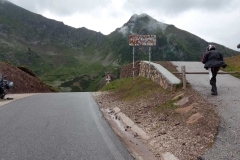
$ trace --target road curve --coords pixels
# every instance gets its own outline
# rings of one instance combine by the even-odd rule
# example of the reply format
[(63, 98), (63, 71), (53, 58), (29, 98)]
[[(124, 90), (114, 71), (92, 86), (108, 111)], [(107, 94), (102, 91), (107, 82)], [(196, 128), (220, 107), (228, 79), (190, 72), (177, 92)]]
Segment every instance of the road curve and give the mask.
[[(217, 77), (218, 96), (212, 96), (210, 91), (211, 87), (209, 83), (209, 76), (206, 74), (187, 74), (186, 77), (187, 80), (195, 90), (196, 90), (208, 101), (215, 105), (216, 105), (217, 111), (220, 118), (220, 125), (218, 128), (218, 133), (216, 137), (216, 140), (212, 148), (209, 150), (202, 156), (204, 160), (239, 160), (240, 154), (240, 124), (239, 126), (240, 118), (240, 80), (230, 75), (222, 75), (218, 74)], [(186, 65), (186, 72), (206, 72), (201, 62), (182, 62), (172, 62), (177, 68), (180, 72), (181, 66)]]
[(31, 160), (53, 159), (60, 160), (64, 159), (79, 160), (127, 160), (133, 159), (119, 137), (116, 136), (102, 115), (96, 103), (92, 97), (91, 93), (46, 93), (44, 94), (38, 94), (15, 101), (0, 107), (0, 159), (9, 160), (20, 160), (18, 159)]

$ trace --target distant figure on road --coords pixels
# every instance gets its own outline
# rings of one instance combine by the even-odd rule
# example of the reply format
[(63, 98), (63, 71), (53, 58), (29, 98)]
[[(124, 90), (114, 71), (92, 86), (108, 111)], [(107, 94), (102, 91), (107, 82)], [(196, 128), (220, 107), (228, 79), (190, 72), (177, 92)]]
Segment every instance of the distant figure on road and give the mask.
[(211, 87), (212, 85), (211, 94), (214, 95), (218, 95), (216, 83), (216, 77), (218, 72), (221, 66), (222, 67), (224, 68), (228, 65), (224, 62), (223, 57), (218, 51), (217, 51), (215, 46), (213, 45), (209, 45), (207, 48), (205, 53), (202, 58), (202, 63), (205, 64), (204, 67), (206, 69), (209, 71), (210, 83)]

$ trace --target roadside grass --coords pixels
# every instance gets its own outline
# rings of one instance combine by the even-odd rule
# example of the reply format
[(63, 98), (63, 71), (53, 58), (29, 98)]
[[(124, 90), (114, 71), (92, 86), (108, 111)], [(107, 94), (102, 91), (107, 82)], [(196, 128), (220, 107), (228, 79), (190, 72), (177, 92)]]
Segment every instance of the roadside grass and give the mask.
[(158, 95), (157, 97), (161, 99), (157, 100), (156, 98), (156, 103), (152, 107), (154, 108), (150, 109), (154, 112), (169, 113), (173, 113), (171, 112), (179, 107), (173, 103), (183, 98), (181, 96), (174, 100), (172, 98), (172, 92), (168, 90), (166, 90), (158, 84), (146, 78), (139, 76), (138, 76), (133, 79), (134, 78), (126, 78), (118, 79), (106, 85), (102, 88), (101, 87), (100, 91), (105, 91), (114, 92), (115, 95), (118, 95), (119, 100), (131, 102), (132, 101), (137, 101), (141, 99), (143, 99), (147, 101), (152, 101), (153, 99), (149, 98), (154, 95)]
[(160, 105), (155, 109), (159, 110), (163, 110), (168, 109), (174, 110), (178, 108), (178, 106), (174, 105), (174, 102), (177, 100), (170, 100), (165, 103)]
[(117, 93), (121, 100), (128, 101), (135, 100), (139, 98), (143, 98), (148, 96), (151, 94), (162, 92), (168, 93), (170, 91), (168, 91), (164, 89), (156, 83), (146, 78), (139, 76), (138, 76), (133, 79), (134, 78), (126, 78), (118, 79), (108, 84), (102, 88), (101, 89), (100, 91), (112, 91)]
[(178, 101), (182, 99), (182, 96), (179, 96), (179, 97), (175, 99), (171, 99), (164, 103), (157, 106), (154, 110), (157, 111), (161, 111), (161, 112), (165, 110), (174, 110), (180, 107), (174, 104), (177, 100)]
[[(236, 55), (238, 56), (230, 57), (224, 59), (228, 66), (224, 69), (222, 69), (223, 71), (228, 72), (235, 72), (239, 71), (240, 73), (240, 55)], [(240, 74), (233, 74), (233, 76), (236, 76), (234, 77), (240, 78)]]

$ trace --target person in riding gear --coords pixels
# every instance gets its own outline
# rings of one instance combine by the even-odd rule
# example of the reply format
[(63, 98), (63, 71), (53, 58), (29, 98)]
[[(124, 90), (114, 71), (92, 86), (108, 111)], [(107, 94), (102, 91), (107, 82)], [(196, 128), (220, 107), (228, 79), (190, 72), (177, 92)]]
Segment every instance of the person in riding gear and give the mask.
[(202, 63), (205, 64), (204, 67), (206, 69), (209, 71), (210, 83), (211, 87), (212, 85), (211, 94), (214, 95), (218, 95), (216, 83), (216, 77), (221, 66), (222, 67), (224, 68), (228, 65), (224, 62), (223, 58), (222, 54), (221, 54), (217, 51), (215, 46), (213, 45), (209, 45), (207, 48), (205, 53), (202, 58)]

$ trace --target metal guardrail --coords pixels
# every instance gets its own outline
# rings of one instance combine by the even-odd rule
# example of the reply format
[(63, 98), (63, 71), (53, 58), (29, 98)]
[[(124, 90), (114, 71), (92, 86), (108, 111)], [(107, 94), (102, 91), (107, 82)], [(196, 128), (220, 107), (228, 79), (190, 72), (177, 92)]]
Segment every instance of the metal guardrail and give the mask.
[[(185, 72), (185, 74), (209, 74), (209, 72)], [(240, 74), (240, 72), (218, 72), (218, 74)], [(180, 72), (173, 72), (173, 74), (183, 74)]]
[[(186, 82), (187, 84), (186, 78), (186, 74), (209, 74), (209, 72), (186, 72), (185, 66), (181, 66), (181, 72), (173, 72), (173, 74), (182, 74), (183, 89), (186, 89)], [(218, 74), (240, 74), (240, 72), (218, 72)]]

